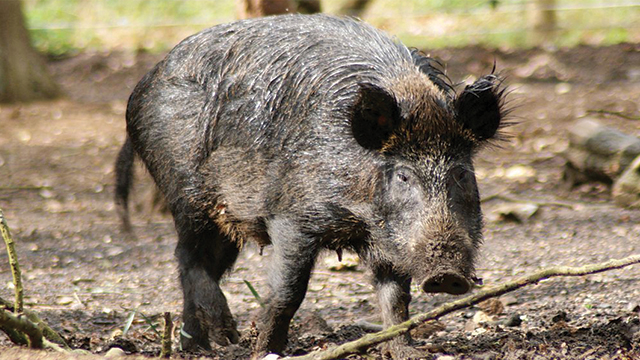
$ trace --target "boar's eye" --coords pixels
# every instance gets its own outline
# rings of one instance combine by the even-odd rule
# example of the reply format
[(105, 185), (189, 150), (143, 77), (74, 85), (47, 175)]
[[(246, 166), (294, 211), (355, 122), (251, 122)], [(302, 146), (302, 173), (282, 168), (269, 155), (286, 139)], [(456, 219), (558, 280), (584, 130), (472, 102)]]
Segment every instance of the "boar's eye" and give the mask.
[(404, 167), (400, 167), (395, 169), (393, 174), (395, 181), (401, 184), (411, 184), (414, 180), (414, 174), (413, 174), (411, 169)]
[(388, 200), (388, 206), (393, 209), (399, 210), (403, 208), (417, 206), (417, 201), (420, 201), (421, 189), (418, 182), (419, 178), (412, 169), (401, 165), (392, 167), (387, 175), (384, 198)]

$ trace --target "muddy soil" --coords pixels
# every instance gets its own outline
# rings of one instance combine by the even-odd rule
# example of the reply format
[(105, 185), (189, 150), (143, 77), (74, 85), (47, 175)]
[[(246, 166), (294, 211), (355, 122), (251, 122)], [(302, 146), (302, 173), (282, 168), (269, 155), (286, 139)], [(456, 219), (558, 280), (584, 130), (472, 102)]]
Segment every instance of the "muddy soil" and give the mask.
[[(74, 346), (100, 355), (116, 345), (129, 354), (152, 356), (159, 354), (160, 315), (168, 310), (180, 326), (181, 296), (173, 253), (175, 233), (169, 216), (149, 209), (151, 182), (140, 165), (137, 169), (133, 219), (137, 240), (127, 239), (120, 232), (113, 202), (113, 162), (125, 135), (124, 116), (127, 97), (138, 80), (161, 56), (148, 53), (87, 53), (50, 62), (50, 68), (68, 95), (61, 100), (0, 107), (0, 203), (17, 243), (24, 281), (26, 303)], [(477, 173), (483, 197), (487, 223), (478, 274), (486, 284), (496, 284), (551, 265), (583, 265), (640, 253), (640, 211), (616, 208), (606, 186), (594, 183), (570, 188), (561, 180), (564, 163), (561, 153), (568, 145), (567, 130), (575, 119), (588, 115), (629, 134), (640, 136), (640, 121), (592, 112), (603, 110), (640, 118), (640, 45), (627, 44), (600, 48), (584, 47), (562, 50), (489, 50), (475, 47), (433, 51), (445, 64), (453, 81), (463, 81), (490, 71), (495, 63), (512, 90), (513, 120), (520, 123), (509, 128), (510, 140), (478, 154)], [(500, 297), (499, 302), (454, 313), (415, 333), (416, 346), (429, 359), (640, 359), (640, 266), (583, 277), (553, 279)], [(367, 271), (360, 265), (335, 271), (335, 253), (328, 253), (317, 264), (306, 299), (293, 322), (287, 354), (300, 354), (361, 337), (365, 331), (353, 324), (361, 318), (376, 322), (377, 307)], [(223, 286), (244, 338), (239, 345), (215, 348), (206, 358), (239, 359), (249, 358), (254, 318), (260, 306), (244, 282), (249, 281), (260, 294), (266, 294), (265, 273), (270, 254), (269, 247), (261, 257), (256, 247), (248, 244)], [(535, 215), (517, 222), (500, 215), (500, 208), (515, 201), (538, 205)], [(446, 295), (426, 296), (413, 288), (412, 314), (423, 312), (454, 298)], [(0, 333), (0, 359), (61, 357), (17, 349)], [(0, 297), (11, 300), (13, 292), (7, 256), (0, 253)], [(349, 359), (381, 358), (381, 352), (373, 348), (366, 355), (350, 355)], [(123, 334), (128, 318), (136, 311), (131, 327)], [(177, 353), (173, 358), (193, 358), (192, 354)]]

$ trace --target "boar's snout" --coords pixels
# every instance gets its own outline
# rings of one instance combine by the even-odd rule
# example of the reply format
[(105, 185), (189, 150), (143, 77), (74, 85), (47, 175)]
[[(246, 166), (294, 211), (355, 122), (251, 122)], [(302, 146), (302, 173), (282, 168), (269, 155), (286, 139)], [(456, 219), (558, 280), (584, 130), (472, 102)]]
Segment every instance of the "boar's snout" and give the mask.
[(464, 277), (453, 272), (444, 272), (428, 277), (424, 279), (421, 286), (423, 291), (427, 293), (447, 293), (455, 295), (458, 295), (466, 293), (470, 290), (471, 286), (468, 280), (464, 278)]

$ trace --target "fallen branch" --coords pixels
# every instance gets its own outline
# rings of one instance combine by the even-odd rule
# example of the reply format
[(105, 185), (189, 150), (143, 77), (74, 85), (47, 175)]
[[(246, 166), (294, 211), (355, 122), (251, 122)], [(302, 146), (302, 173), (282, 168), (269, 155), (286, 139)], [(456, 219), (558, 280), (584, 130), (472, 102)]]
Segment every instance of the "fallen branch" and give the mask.
[[(39, 317), (35, 312), (27, 310), (23, 310), (23, 313), (30, 322), (37, 326), (41, 330), (43, 335), (45, 339), (53, 343), (57, 344), (66, 350), (70, 350), (70, 349), (64, 340), (56, 331), (52, 329), (43, 321)], [(13, 305), (8, 301), (0, 297), (0, 311), (13, 311)], [(0, 329), (6, 333), (7, 328), (0, 325)], [(21, 342), (13, 342), (20, 345), (26, 344), (27, 343)], [(45, 346), (47, 343), (45, 340)]]
[(520, 199), (497, 193), (490, 195), (484, 197), (480, 200), (482, 204), (496, 199), (514, 203), (528, 203), (536, 205), (540, 207), (547, 206), (563, 207), (575, 210), (575, 205), (567, 202), (555, 201), (545, 201), (541, 200), (537, 201), (530, 200)]
[(31, 348), (38, 349), (47, 348), (59, 352), (71, 352), (79, 354), (87, 354), (87, 351), (79, 349), (71, 350), (61, 337), (47, 325), (38, 318), (33, 312), (27, 311), (20, 315), (16, 315), (10, 311), (11, 307), (6, 305), (6, 301), (0, 298), (0, 328), (9, 338), (14, 343), (20, 345), (27, 345)]
[(13, 278), (15, 294), (15, 303), (13, 309), (14, 313), (19, 314), (23, 312), (23, 289), (17, 255), (15, 249), (15, 244), (11, 235), (3, 213), (1, 208), (0, 210), (0, 230), (3, 239), (6, 245), (8, 257)]
[(48, 190), (53, 188), (50, 186), (45, 185), (43, 186), (6, 186), (0, 187), (0, 191), (27, 191), (44, 190)]
[(329, 360), (343, 358), (350, 354), (359, 353), (369, 347), (392, 339), (407, 332), (425, 322), (430, 320), (434, 320), (452, 312), (469, 307), (491, 298), (499, 296), (531, 284), (535, 284), (541, 281), (552, 277), (569, 276), (583, 276), (621, 268), (640, 263), (640, 255), (634, 255), (623, 259), (611, 260), (606, 262), (578, 267), (572, 267), (562, 266), (543, 269), (532, 274), (503, 284), (496, 285), (483, 289), (472, 295), (443, 305), (431, 311), (420, 314), (405, 322), (388, 328), (378, 333), (366, 335), (359, 339), (329, 349), (317, 351), (301, 356), (284, 358), (286, 359), (307, 360)]
[(0, 313), (0, 327), (7, 328), (26, 334), (28, 338), (28, 344), (30, 348), (39, 349), (43, 349), (43, 335), (41, 330), (34, 324), (26, 318), (23, 314), (17, 315), (3, 309)]
[(164, 330), (162, 338), (162, 348), (160, 356), (162, 358), (170, 358), (172, 353), (172, 330), (173, 326), (170, 312), (164, 312)]
[[(23, 333), (9, 326), (9, 324), (4, 324), (0, 321), (0, 331), (4, 332), (12, 343), (23, 346), (28, 346), (29, 342), (27, 336)], [(1, 309), (0, 309), (0, 311), (6, 311)]]
[(13, 304), (1, 298), (0, 299), (0, 330), (4, 332), (9, 338), (13, 342), (19, 345), (28, 345), (33, 348), (42, 348), (43, 344), (49, 348), (69, 350), (69, 347), (59, 334), (42, 321), (34, 312), (24, 310), (23, 303), (23, 287), (21, 279), (21, 274), (14, 242), (4, 216), (1, 208), (0, 211), (0, 232), (7, 248), (8, 257), (12, 273), (15, 292), (15, 299)]
[(586, 111), (588, 112), (586, 113), (605, 115), (617, 116), (627, 120), (640, 120), (640, 117), (636, 117), (630, 116), (618, 111), (613, 111), (601, 109), (591, 109)]

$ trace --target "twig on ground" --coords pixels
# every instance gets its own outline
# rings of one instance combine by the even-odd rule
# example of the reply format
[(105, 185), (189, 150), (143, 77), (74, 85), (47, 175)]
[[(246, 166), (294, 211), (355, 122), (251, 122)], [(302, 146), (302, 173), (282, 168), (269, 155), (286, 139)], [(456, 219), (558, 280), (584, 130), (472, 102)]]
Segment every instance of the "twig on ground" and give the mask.
[(6, 245), (8, 257), (13, 278), (15, 294), (15, 301), (13, 309), (14, 313), (19, 314), (23, 313), (23, 289), (17, 255), (15, 249), (15, 245), (3, 213), (2, 209), (0, 209), (0, 230), (3, 239)]
[(634, 255), (623, 259), (611, 260), (606, 262), (578, 267), (570, 267), (562, 266), (543, 269), (532, 274), (512, 281), (483, 289), (472, 295), (459, 300), (447, 303), (429, 312), (420, 314), (405, 322), (388, 328), (378, 333), (366, 335), (357, 340), (324, 350), (314, 352), (301, 356), (284, 358), (286, 359), (307, 360), (329, 360), (342, 358), (350, 354), (361, 352), (369, 347), (392, 339), (407, 332), (425, 322), (430, 320), (434, 320), (452, 312), (475, 305), (490, 298), (496, 297), (531, 284), (535, 284), (541, 281), (552, 277), (567, 276), (583, 276), (621, 268), (640, 263), (640, 255)]
[(27, 191), (44, 190), (53, 189), (51, 188), (53, 187), (49, 186), (44, 185), (46, 186), (4, 186), (0, 187), (0, 191)]
[(23, 299), (23, 287), (21, 279), (21, 274), (14, 242), (2, 210), (0, 208), (0, 232), (7, 248), (8, 257), (13, 277), (15, 292), (15, 296), (14, 305), (0, 297), (0, 330), (6, 333), (10, 340), (17, 344), (22, 345), (28, 343), (31, 348), (41, 348), (45, 345), (53, 343), (60, 346), (47, 346), (54, 348), (61, 348), (67, 350), (69, 347), (59, 334), (52, 329), (46, 324), (33, 312), (24, 310)]
[(16, 315), (6, 310), (2, 310), (0, 313), (0, 327), (5, 328), (9, 328), (18, 331), (27, 335), (28, 339), (28, 344), (30, 348), (39, 349), (43, 349), (43, 336), (42, 331), (23, 314)]
[(588, 112), (586, 113), (597, 114), (606, 115), (617, 116), (624, 119), (629, 120), (640, 120), (640, 117), (636, 117), (630, 116), (618, 111), (613, 111), (601, 109), (591, 109), (586, 111)]
[(162, 348), (160, 356), (162, 358), (170, 358), (172, 351), (172, 330), (173, 326), (170, 312), (164, 312), (164, 330), (162, 338)]
[(575, 205), (570, 203), (557, 201), (549, 201), (529, 200), (519, 199), (511, 197), (506, 195), (498, 194), (493, 194), (482, 198), (481, 203), (488, 202), (497, 199), (509, 202), (518, 203), (530, 203), (539, 206), (550, 206), (563, 207), (571, 209), (575, 209)]
[[(55, 331), (48, 326), (45, 322), (41, 320), (35, 312), (24, 309), (23, 313), (29, 321), (40, 329), (45, 339), (53, 343), (60, 345), (63, 349), (68, 350), (70, 349), (62, 337)], [(0, 311), (13, 311), (13, 305), (7, 300), (0, 298)], [(0, 330), (4, 331), (8, 336), (12, 336), (6, 330), (20, 334), (20, 332), (16, 329), (0, 325)], [(13, 338), (9, 337), (13, 342), (20, 345), (25, 345), (27, 342), (16, 342)], [(45, 340), (45, 346), (48, 344)], [(17, 340), (19, 340), (18, 336)]]
[(122, 336), (125, 337), (126, 337), (128, 333), (135, 318), (135, 316), (138, 311), (139, 305), (137, 308), (132, 311), (131, 312), (126, 321), (122, 331)]
[[(25, 334), (14, 328), (10, 327), (10, 324), (6, 324), (0, 323), (0, 331), (4, 332), (12, 343), (23, 346), (28, 346), (29, 342), (27, 337)], [(1, 309), (0, 308), (1, 313), (7, 310)]]

